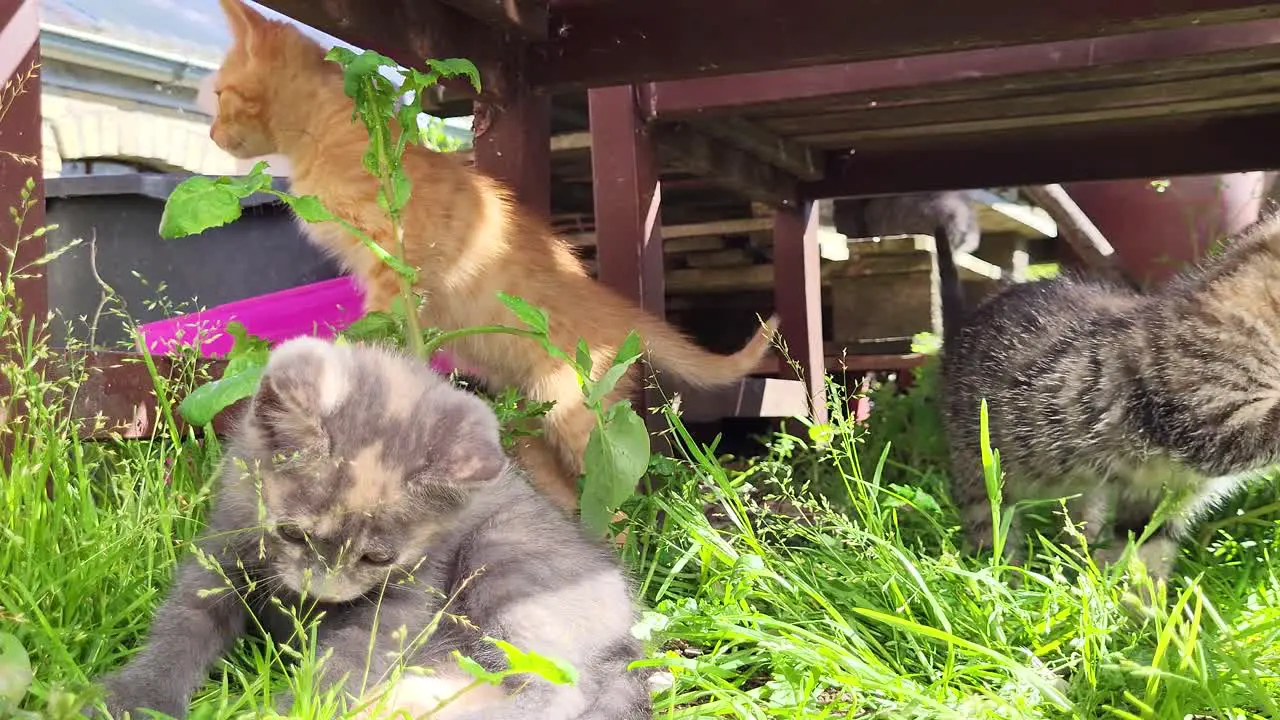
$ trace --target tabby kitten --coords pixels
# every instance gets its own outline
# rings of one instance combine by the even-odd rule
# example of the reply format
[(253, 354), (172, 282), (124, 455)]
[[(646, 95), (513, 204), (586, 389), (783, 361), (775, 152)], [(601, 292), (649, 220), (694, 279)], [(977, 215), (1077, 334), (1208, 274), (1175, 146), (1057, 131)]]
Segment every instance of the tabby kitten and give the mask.
[[(360, 682), (364, 675), (390, 706), (421, 715), (471, 681), (450, 659), (456, 649), (496, 672), (506, 661), (486, 636), (571, 663), (580, 673), (576, 686), (557, 686), (534, 678), (513, 678), (503, 688), (466, 696), (432, 718), (613, 720), (650, 717), (650, 699), (644, 679), (626, 668), (643, 653), (629, 632), (637, 610), (616, 559), (512, 470), (502, 452), (495, 415), (481, 399), (454, 387), (422, 363), (374, 346), (340, 346), (306, 337), (282, 344), (273, 354), (223, 466), (208, 529), (198, 542), (217, 569), (192, 557), (181, 564), (175, 584), (155, 617), (146, 646), (122, 669), (106, 679), (107, 707), (115, 715), (148, 707), (180, 718), (216, 660), (250, 627), (263, 627), (279, 642), (289, 642), (295, 626), (280, 606), (323, 615), (318, 627), (318, 654), (333, 653), (323, 668), (323, 684), (339, 683), (356, 698), (375, 697)], [(408, 675), (392, 688), (378, 687), (407, 643), (396, 631), (405, 628), (409, 642), (426, 630), (449, 596), (447, 619), (404, 659), (406, 665), (434, 669), (434, 675)]]
[[(427, 296), (423, 322), (448, 330), (472, 326), (516, 323), (516, 319), (497, 296), (503, 291), (549, 311), (551, 341), (570, 352), (582, 338), (593, 351), (593, 367), (601, 373), (632, 328), (639, 332), (654, 366), (700, 388), (728, 385), (756, 369), (768, 351), (777, 320), (772, 317), (742, 350), (730, 356), (717, 355), (695, 345), (675, 329), (590, 278), (582, 263), (546, 223), (520, 207), (501, 184), (465, 166), (458, 158), (414, 145), (407, 149), (403, 164), (415, 191), (404, 213), (407, 262), (420, 270), (418, 289)], [(234, 44), (213, 81), (218, 104), (210, 135), (216, 144), (239, 159), (282, 154), (292, 168), (292, 190), (317, 196), (334, 214), (364, 230), (385, 248), (397, 248), (388, 219), (376, 203), (378, 181), (365, 170), (362, 159), (369, 141), (365, 128), (352, 120), (352, 101), (344, 95), (340, 66), (324, 60), (324, 50), (292, 25), (266, 19), (239, 0), (220, 0), (233, 32)], [(475, 334), (449, 345), (461, 365), (476, 369), (493, 390), (516, 386), (532, 401), (557, 403), (542, 421), (547, 448), (538, 443), (522, 447), (521, 456), (541, 488), (566, 508), (577, 507), (576, 483), (596, 416), (584, 405), (578, 380), (566, 362), (551, 358), (535, 340), (506, 334)], [(334, 255), (363, 285), (369, 310), (388, 310), (398, 291), (398, 277), (357, 240), (333, 223), (306, 226), (311, 239)], [(630, 396), (639, 382), (638, 369), (617, 385), (606, 404)]]
[[(954, 270), (943, 272), (943, 308), (948, 308), (943, 357), (945, 409), (953, 467), (953, 490), (970, 544), (983, 548), (992, 545), (992, 521), (980, 458), (979, 403), (988, 401), (991, 440), (1005, 472), (1004, 502), (1078, 496), (1067, 507), (1089, 541), (1113, 547), (1099, 551), (1099, 560), (1114, 562), (1128, 532), (1142, 534), (1162, 498), (1171, 497), (1173, 513), (1137, 551), (1153, 577), (1166, 577), (1193, 524), (1250, 479), (1280, 461), (1280, 215), (1260, 222), (1231, 241), (1226, 250), (1146, 296), (1095, 280), (1066, 277), (1012, 286), (984, 301), (962, 325), (955, 324), (962, 302)], [(1023, 548), (1020, 533), (1014, 532), (1008, 543), (1016, 554)], [(939, 243), (940, 261), (952, 263), (946, 243)]]

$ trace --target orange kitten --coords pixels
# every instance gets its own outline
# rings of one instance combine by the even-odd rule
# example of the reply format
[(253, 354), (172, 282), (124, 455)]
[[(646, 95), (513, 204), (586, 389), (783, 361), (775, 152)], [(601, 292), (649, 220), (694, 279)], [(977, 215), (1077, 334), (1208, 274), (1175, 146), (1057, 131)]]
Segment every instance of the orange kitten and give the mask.
[[(544, 222), (518, 206), (502, 184), (465, 166), (455, 157), (411, 145), (403, 160), (414, 194), (404, 212), (406, 260), (419, 271), (418, 289), (425, 297), (423, 322), (446, 330), (479, 325), (513, 325), (516, 319), (497, 297), (503, 291), (548, 311), (552, 342), (571, 353), (581, 337), (593, 351), (593, 368), (605, 367), (629, 331), (639, 332), (652, 364), (699, 388), (729, 385), (755, 369), (767, 352), (778, 320), (773, 316), (740, 352), (723, 357), (700, 348), (670, 326), (590, 278), (582, 264)], [(282, 154), (291, 164), (293, 192), (318, 196), (331, 212), (365, 231), (385, 248), (396, 251), (389, 221), (376, 202), (377, 181), (361, 163), (369, 140), (364, 126), (352, 120), (353, 102), (344, 95), (340, 66), (324, 59), (324, 49), (291, 24), (269, 20), (237, 0), (220, 0), (233, 31), (234, 43), (216, 76), (217, 112), (210, 133), (215, 143), (237, 158)], [(520, 456), (544, 492), (568, 508), (576, 507), (576, 481), (595, 418), (584, 404), (576, 376), (568, 364), (550, 357), (535, 341), (510, 335), (482, 334), (459, 340), (449, 347), (464, 365), (477, 369), (491, 387), (517, 386), (532, 400), (557, 403), (542, 421), (546, 443), (525, 443)], [(387, 310), (399, 291), (397, 276), (356, 239), (332, 223), (307, 225), (310, 239), (333, 254), (363, 284), (369, 310)], [(608, 403), (631, 395), (639, 378), (636, 373), (619, 383)]]

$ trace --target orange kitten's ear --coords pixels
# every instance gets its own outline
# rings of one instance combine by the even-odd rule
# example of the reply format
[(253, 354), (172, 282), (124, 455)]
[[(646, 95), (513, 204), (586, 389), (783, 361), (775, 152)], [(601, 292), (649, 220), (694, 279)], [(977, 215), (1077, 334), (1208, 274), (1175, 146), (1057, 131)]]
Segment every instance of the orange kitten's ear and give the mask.
[(266, 18), (241, 0), (219, 0), (221, 6), (228, 19), (234, 39), (245, 44), (247, 49), (251, 49), (251, 42), (256, 32), (269, 23)]

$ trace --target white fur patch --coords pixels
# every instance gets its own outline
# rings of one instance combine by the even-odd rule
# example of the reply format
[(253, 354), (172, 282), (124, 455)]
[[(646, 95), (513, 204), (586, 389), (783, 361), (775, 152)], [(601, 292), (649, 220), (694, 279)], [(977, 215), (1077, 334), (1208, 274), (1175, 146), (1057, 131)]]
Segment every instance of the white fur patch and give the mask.
[[(540, 593), (514, 604), (503, 612), (503, 623), (511, 633), (510, 642), (519, 648), (576, 663), (584, 652), (591, 652), (597, 643), (624, 636), (632, 625), (632, 610), (625, 581), (617, 573), (601, 573), (555, 591)], [(562, 627), (561, 631), (553, 634), (547, 633), (545, 628)]]
[(465, 693), (439, 711), (433, 713), (442, 703), (455, 695), (472, 682), (469, 678), (452, 675), (412, 675), (406, 674), (379, 699), (373, 701), (370, 707), (356, 716), (360, 720), (372, 720), (376, 718), (389, 718), (399, 711), (405, 711), (412, 717), (421, 717), (430, 712), (433, 720), (445, 720), (506, 702), (508, 698), (499, 686), (481, 685)]
[(348, 393), (348, 381), (343, 366), (344, 354), (338, 347), (326, 341), (310, 336), (301, 336), (282, 343), (274, 350), (268, 364), (268, 373), (272, 366), (285, 366), (305, 357), (319, 359), (321, 366), (320, 374), (316, 379), (318, 411), (323, 415), (332, 412)]

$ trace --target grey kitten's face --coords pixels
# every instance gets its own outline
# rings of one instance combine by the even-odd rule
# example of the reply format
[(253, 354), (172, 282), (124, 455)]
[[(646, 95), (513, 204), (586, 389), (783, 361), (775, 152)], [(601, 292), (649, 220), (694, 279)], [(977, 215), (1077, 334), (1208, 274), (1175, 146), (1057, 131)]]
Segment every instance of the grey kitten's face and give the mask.
[(283, 343), (273, 354), (243, 430), (259, 473), (266, 523), (265, 545), (271, 569), (289, 589), (329, 603), (351, 600), (373, 591), (419, 564), (440, 532), (448, 527), (472, 493), (503, 472), (506, 462), (499, 440), (497, 420), (482, 400), (454, 387), (422, 363), (369, 346), (339, 346), (308, 338)]

